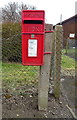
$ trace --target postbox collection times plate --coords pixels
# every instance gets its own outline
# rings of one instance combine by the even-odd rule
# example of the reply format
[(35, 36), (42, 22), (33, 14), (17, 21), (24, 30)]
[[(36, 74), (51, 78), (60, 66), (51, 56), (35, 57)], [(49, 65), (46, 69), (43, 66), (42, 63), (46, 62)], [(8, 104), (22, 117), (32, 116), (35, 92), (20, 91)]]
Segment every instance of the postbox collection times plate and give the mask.
[(28, 42), (28, 57), (37, 57), (37, 40), (35, 39), (29, 39)]

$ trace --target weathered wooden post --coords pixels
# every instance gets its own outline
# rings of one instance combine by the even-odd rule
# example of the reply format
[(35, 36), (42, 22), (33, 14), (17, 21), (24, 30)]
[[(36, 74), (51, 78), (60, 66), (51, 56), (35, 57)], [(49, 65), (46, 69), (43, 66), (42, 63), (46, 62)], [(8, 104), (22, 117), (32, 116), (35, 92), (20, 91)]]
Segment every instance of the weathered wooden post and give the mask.
[[(2, 19), (0, 14), (0, 119), (2, 119)], [(2, 10), (0, 8), (0, 12), (2, 15)]]
[(65, 54), (67, 55), (68, 53), (69, 45), (68, 40), (69, 42), (69, 36), (67, 40), (66, 38), (66, 50)]
[(53, 34), (52, 38), (53, 36), (52, 40), (52, 48), (51, 61), (50, 74), (50, 84), (52, 80), (53, 82), (54, 72), (54, 60), (55, 48), (55, 33), (53, 33)]
[(45, 51), (44, 56), (44, 65), (40, 67), (40, 75), (39, 79), (38, 92), (38, 109), (41, 110), (47, 110), (48, 102), (48, 94), (49, 84), (50, 70), (51, 55), (52, 41), (52, 37), (53, 33), (50, 31), (48, 31), (48, 27), (50, 30), (50, 26), (51, 26), (51, 30), (52, 29), (52, 25), (50, 25), (46, 25), (46, 31), (48, 32), (45, 32), (45, 48), (44, 53)]
[(55, 56), (54, 61), (54, 94), (56, 98), (59, 98), (60, 96), (60, 82), (61, 68), (61, 58), (62, 52), (61, 54), (62, 48), (62, 42), (63, 36), (62, 31), (63, 33), (62, 25), (56, 25), (55, 30), (55, 54), (54, 58)]

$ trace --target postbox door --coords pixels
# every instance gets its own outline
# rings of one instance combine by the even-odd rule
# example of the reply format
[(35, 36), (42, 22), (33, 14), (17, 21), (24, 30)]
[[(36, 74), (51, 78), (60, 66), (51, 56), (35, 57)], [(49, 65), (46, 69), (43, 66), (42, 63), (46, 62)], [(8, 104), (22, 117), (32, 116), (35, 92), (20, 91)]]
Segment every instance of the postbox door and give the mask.
[(23, 45), (22, 50), (22, 54), (23, 52), (22, 56), (23, 64), (26, 65), (42, 65), (43, 64), (43, 60), (44, 48), (44, 35), (36, 34), (34, 38), (31, 38), (31, 34), (25, 35), (27, 34), (23, 34), (22, 37), (22, 47)]

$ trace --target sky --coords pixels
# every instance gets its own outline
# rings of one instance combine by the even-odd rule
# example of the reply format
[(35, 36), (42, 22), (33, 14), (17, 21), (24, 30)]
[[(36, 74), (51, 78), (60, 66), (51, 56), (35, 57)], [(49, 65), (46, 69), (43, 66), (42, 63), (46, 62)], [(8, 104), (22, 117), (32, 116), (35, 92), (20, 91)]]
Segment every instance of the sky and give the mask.
[(18, 2), (20, 5), (23, 1), (24, 4), (32, 5), (35, 6), (37, 10), (45, 10), (45, 22), (51, 24), (55, 25), (56, 24), (60, 22), (60, 17), (62, 20), (63, 21), (75, 15), (75, 3), (77, 0), (0, 0), (0, 8), (5, 6), (6, 5), (10, 2)]

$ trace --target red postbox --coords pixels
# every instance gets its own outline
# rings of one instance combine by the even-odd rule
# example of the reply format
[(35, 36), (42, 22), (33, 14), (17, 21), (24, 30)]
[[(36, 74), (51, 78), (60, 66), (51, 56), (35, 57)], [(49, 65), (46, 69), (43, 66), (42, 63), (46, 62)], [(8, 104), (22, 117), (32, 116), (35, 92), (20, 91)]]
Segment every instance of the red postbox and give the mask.
[(23, 10), (22, 13), (22, 64), (25, 65), (36, 65), (34, 66), (39, 65), (39, 66), (43, 65), (44, 49), (44, 33), (45, 17), (44, 19), (45, 14), (43, 10)]

